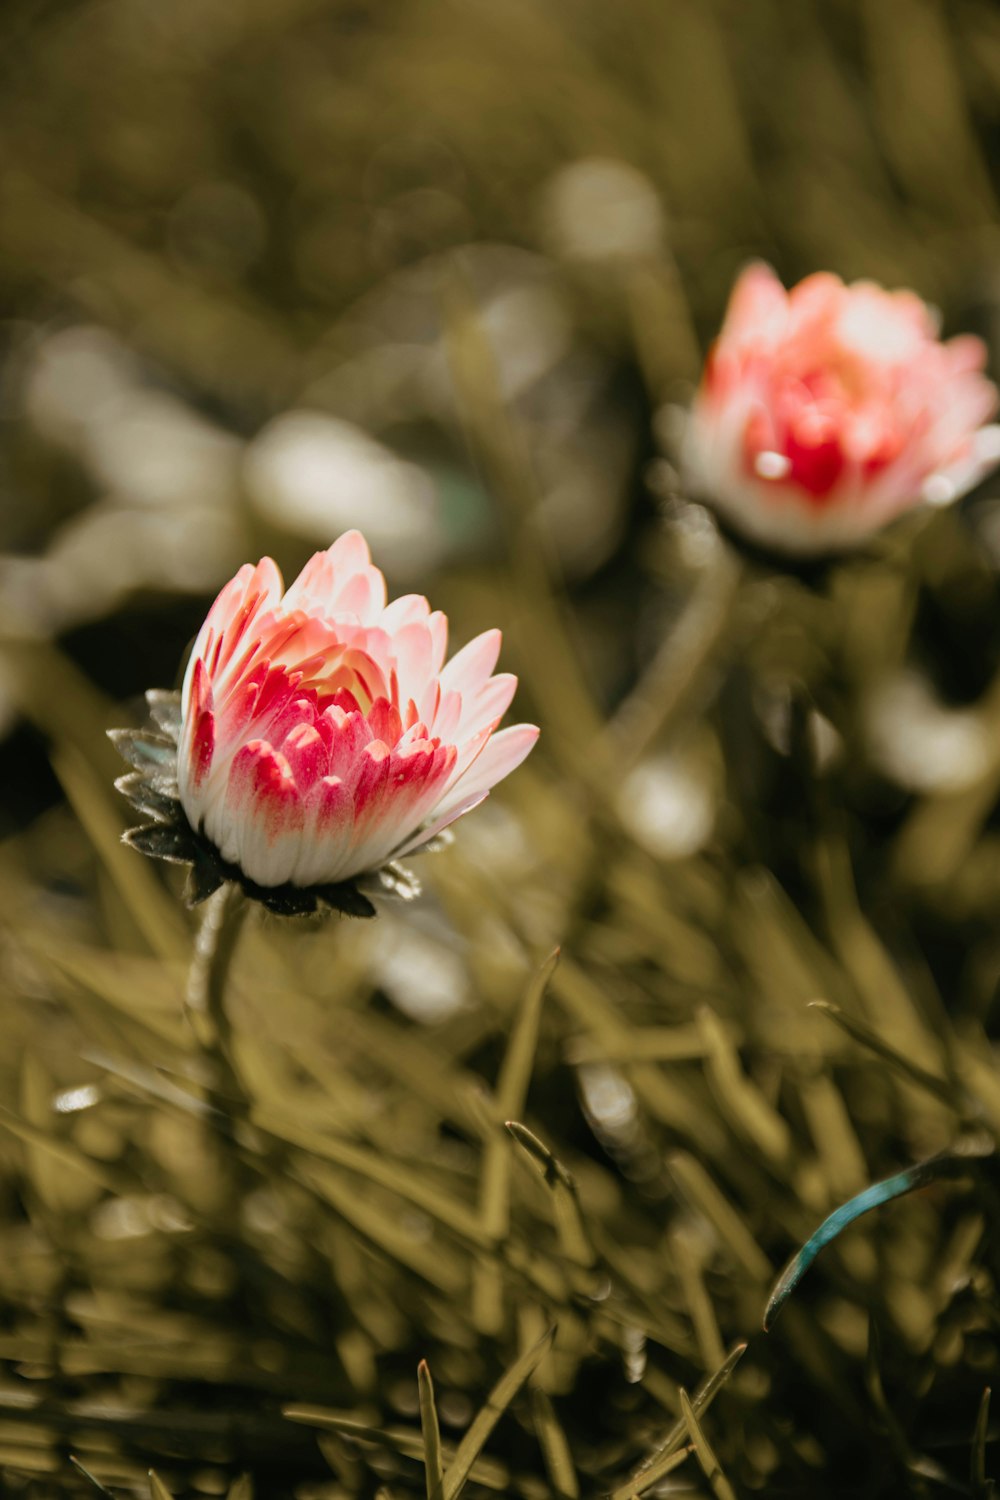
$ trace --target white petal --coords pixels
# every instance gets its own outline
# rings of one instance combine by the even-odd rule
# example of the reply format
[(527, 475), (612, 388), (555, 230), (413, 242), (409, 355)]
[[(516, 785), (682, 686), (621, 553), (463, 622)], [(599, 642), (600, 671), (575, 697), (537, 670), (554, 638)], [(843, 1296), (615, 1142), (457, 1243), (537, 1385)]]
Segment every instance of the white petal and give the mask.
[(394, 858), (401, 858), (420, 849), (456, 820), (485, 800), (489, 794), (488, 791), (477, 791), (455, 804), (448, 810), (443, 812), (439, 809), (431, 822), (409, 838), (406, 842), (392, 852)]
[(463, 695), (461, 720), (456, 738), (461, 739), (473, 734), (488, 724), (496, 724), (507, 710), (516, 690), (518, 679), (514, 674), (504, 673), (491, 677), (476, 695)]
[(497, 629), (492, 629), (473, 639), (446, 664), (441, 673), (442, 692), (457, 691), (463, 694), (474, 693), (482, 687), (491, 674), (498, 658), (503, 634)]
[(435, 811), (442, 814), (468, 796), (487, 791), (509, 774), (527, 757), (537, 740), (540, 731), (535, 725), (516, 725), (494, 734), (466, 771), (451, 783), (445, 796)]

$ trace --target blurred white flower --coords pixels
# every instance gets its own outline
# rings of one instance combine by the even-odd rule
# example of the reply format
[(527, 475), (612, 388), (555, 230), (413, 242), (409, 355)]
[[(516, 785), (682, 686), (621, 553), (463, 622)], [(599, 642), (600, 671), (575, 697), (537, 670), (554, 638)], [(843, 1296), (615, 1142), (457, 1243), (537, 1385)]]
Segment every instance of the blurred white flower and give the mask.
[(908, 790), (924, 793), (959, 790), (974, 783), (987, 770), (994, 757), (989, 729), (977, 709), (947, 709), (936, 697), (929, 682), (916, 671), (908, 670), (881, 684), (870, 696), (865, 710), (865, 726), (869, 752), (875, 765), (887, 776)]
[(618, 809), (623, 822), (633, 838), (651, 853), (662, 859), (679, 859), (697, 852), (711, 836), (715, 823), (716, 807), (710, 774), (700, 755), (673, 753), (648, 758), (628, 773), (618, 793)]
[(138, 378), (138, 364), (123, 344), (105, 330), (90, 326), (78, 326), (60, 330), (42, 339), (31, 362), (27, 375), (24, 394), (26, 414), (46, 440), (75, 451), (85, 436), (88, 427), (108, 402), (129, 389)]
[(466, 967), (459, 956), (442, 942), (417, 929), (412, 921), (403, 923), (387, 912), (374, 946), (375, 972), (378, 982), (399, 1010), (421, 1024), (432, 1025), (445, 1020), (463, 1007), (468, 1001), (468, 980)]
[(614, 158), (592, 157), (578, 160), (554, 174), (544, 189), (542, 212), (545, 235), (555, 253), (568, 259), (599, 261), (625, 257), (655, 257), (663, 250), (664, 218), (662, 205), (652, 182), (631, 164)]
[(434, 484), (420, 467), (403, 461), (352, 424), (317, 412), (293, 411), (274, 419), (247, 448), (243, 478), (252, 504), (272, 524), (308, 539), (322, 538), (361, 526), (394, 577), (428, 572), (439, 561), (443, 543)]
[(106, 399), (92, 416), (81, 442), (81, 455), (95, 479), (118, 497), (152, 507), (196, 502), (200, 506), (220, 507), (235, 504), (241, 447), (240, 441), (198, 415), (177, 399), (159, 391), (139, 387), (120, 391)]

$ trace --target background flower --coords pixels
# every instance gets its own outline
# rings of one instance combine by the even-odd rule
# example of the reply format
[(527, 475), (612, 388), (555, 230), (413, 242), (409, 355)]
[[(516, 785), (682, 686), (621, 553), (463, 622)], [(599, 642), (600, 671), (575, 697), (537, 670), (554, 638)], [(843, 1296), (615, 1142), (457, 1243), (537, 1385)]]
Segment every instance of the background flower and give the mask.
[(867, 281), (847, 286), (830, 272), (814, 273), (787, 293), (768, 266), (754, 263), (742, 272), (733, 291), (723, 327), (709, 355), (688, 426), (685, 457), (689, 482), (750, 539), (790, 553), (813, 554), (854, 545), (902, 512), (922, 502), (946, 504), (970, 488), (1000, 456), (997, 429), (982, 426), (996, 408), (997, 390), (983, 375), (987, 350), (978, 338), (967, 336), (940, 343), (933, 312), (911, 291), (887, 292)]

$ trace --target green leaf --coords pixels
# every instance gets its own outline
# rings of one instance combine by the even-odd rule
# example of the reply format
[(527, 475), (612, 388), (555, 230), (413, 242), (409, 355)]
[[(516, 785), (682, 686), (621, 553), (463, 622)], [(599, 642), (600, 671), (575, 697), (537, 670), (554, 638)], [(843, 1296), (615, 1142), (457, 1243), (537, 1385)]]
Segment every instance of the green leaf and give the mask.
[(140, 853), (174, 863), (187, 864), (193, 860), (196, 850), (194, 836), (186, 825), (165, 826), (162, 822), (129, 829), (123, 836), (123, 842)]
[(371, 900), (352, 882), (337, 883), (316, 888), (317, 893), (328, 906), (344, 915), (367, 919), (377, 916), (377, 909)]
[(224, 884), (224, 877), (217, 862), (209, 856), (199, 844), (196, 848), (188, 875), (185, 891), (185, 901), (189, 909), (199, 905), (215, 893)]
[(173, 1498), (162, 1482), (153, 1470), (150, 1470), (148, 1474), (150, 1493), (150, 1500), (173, 1500)]
[(117, 778), (114, 783), (115, 788), (124, 796), (135, 809), (163, 822), (169, 822), (178, 819), (179, 805), (175, 791), (166, 790), (165, 784), (152, 780), (141, 772), (133, 771)]
[(145, 695), (152, 719), (165, 734), (176, 742), (180, 732), (182, 722), (181, 697), (179, 693), (167, 690), (149, 689)]
[(176, 765), (177, 757), (177, 745), (168, 736), (147, 730), (123, 729), (112, 729), (107, 731), (107, 735), (123, 759), (140, 771), (170, 772)]

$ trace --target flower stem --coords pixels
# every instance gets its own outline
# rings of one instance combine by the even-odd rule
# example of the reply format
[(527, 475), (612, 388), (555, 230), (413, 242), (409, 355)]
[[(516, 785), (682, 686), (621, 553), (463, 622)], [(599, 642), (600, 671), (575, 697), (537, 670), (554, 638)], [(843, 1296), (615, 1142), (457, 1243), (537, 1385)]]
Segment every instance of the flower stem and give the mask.
[(237, 885), (228, 882), (208, 899), (194, 949), (186, 989), (186, 1009), (196, 1036), (213, 1065), (213, 1088), (233, 1102), (242, 1102), (245, 1096), (233, 1060), (232, 1029), (225, 1003), (225, 993), (231, 962), (250, 905)]

